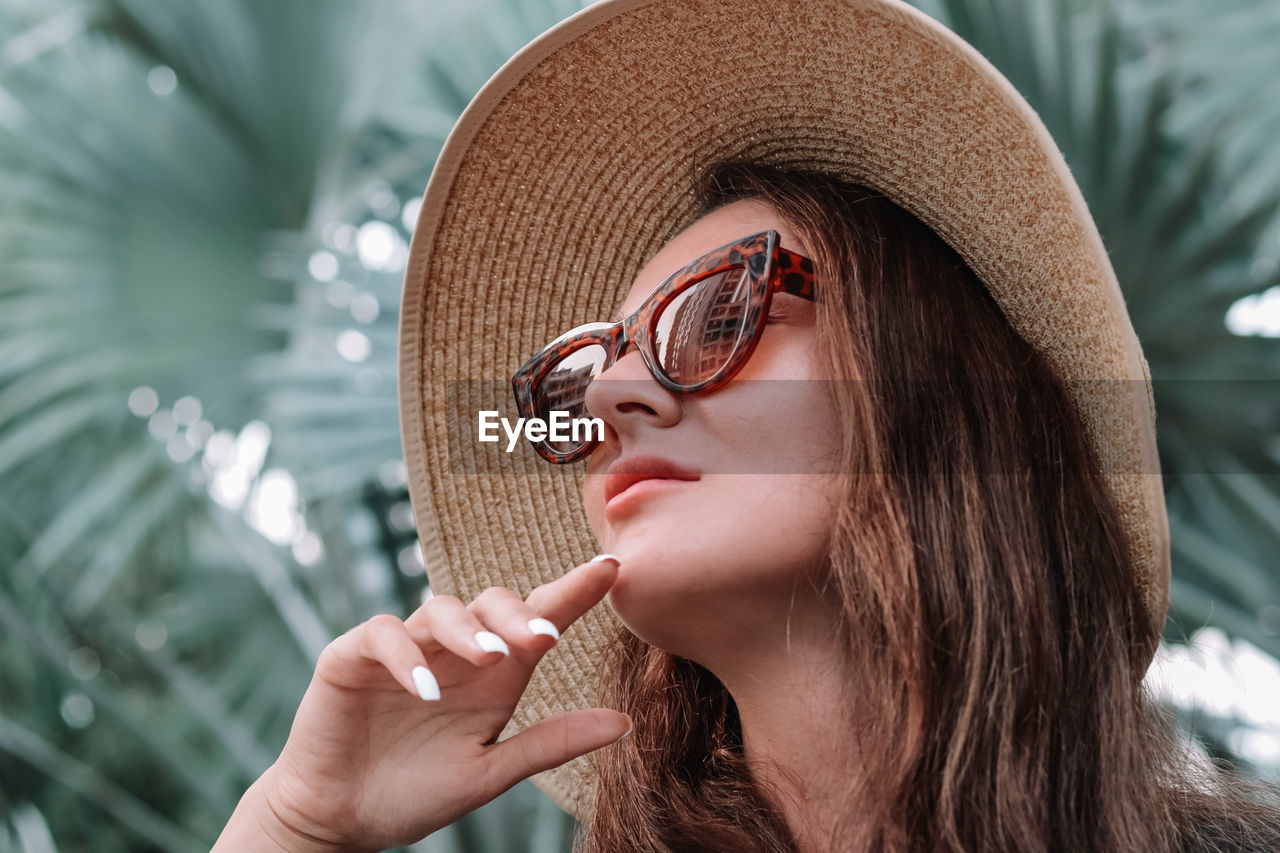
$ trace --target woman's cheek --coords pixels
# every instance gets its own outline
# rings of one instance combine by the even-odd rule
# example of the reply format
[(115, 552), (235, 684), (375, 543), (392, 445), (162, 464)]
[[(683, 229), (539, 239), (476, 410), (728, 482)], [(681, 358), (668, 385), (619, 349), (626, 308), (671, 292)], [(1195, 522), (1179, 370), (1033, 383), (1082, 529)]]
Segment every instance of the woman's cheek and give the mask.
[(602, 551), (609, 551), (609, 540), (610, 533), (604, 514), (603, 483), (604, 475), (588, 475), (584, 477), (583, 494), (583, 505), (591, 528), (594, 533)]

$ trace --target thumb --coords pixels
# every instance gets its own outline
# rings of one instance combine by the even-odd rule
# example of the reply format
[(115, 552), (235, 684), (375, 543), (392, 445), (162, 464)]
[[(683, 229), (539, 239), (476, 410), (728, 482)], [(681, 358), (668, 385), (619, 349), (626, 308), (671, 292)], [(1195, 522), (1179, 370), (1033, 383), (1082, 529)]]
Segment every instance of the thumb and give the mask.
[(609, 709), (597, 708), (571, 711), (556, 715), (533, 725), (492, 747), (491, 758), (492, 778), (505, 790), (531, 775), (560, 765), (574, 758), (617, 741), (632, 728), (628, 715)]

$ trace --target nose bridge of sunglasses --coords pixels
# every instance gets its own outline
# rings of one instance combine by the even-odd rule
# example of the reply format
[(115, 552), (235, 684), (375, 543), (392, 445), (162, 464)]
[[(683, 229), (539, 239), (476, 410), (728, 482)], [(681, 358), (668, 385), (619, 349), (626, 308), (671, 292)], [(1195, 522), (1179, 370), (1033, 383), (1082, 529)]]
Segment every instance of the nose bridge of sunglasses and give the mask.
[(607, 357), (593, 380), (601, 378), (606, 373), (615, 369), (619, 362), (629, 354), (635, 354), (648, 369), (648, 359), (645, 354), (639, 340), (627, 334), (625, 330), (620, 330), (611, 353)]

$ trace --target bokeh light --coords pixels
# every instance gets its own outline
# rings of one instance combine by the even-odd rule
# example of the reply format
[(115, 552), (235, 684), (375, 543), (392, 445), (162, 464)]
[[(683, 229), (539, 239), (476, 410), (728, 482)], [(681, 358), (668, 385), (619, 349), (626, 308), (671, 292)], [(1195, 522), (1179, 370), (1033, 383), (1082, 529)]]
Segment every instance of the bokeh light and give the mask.
[(178, 88), (178, 79), (175, 71), (167, 65), (157, 65), (150, 69), (147, 75), (147, 84), (153, 93), (160, 96), (167, 96), (173, 93)]

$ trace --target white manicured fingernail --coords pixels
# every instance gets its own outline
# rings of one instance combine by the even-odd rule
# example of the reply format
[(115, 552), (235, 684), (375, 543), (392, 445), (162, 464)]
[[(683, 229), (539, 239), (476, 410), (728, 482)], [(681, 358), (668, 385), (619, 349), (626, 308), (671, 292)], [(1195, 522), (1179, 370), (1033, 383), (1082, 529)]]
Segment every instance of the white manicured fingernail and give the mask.
[(484, 652), (500, 652), (505, 655), (509, 655), (509, 648), (503, 639), (494, 633), (482, 630), (475, 634), (475, 642)]
[(594, 557), (590, 562), (601, 562), (607, 560), (612, 560), (620, 566), (621, 562), (619, 557), (611, 554), (603, 553)]
[(425, 666), (417, 666), (412, 671), (412, 680), (421, 698), (426, 701), (437, 701), (441, 698), (438, 684), (432, 673)]
[(530, 631), (535, 634), (541, 634), (549, 636), (557, 640), (559, 639), (559, 633), (554, 624), (544, 618), (536, 617), (527, 623)]

